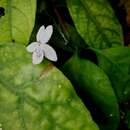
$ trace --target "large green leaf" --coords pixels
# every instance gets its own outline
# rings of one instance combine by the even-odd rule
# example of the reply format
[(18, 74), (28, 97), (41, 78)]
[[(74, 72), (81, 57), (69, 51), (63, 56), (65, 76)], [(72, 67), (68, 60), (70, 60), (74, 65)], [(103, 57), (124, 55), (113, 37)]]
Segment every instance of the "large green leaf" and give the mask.
[(63, 71), (66, 75), (72, 82), (76, 87), (81, 87), (86, 93), (94, 102), (98, 107), (104, 114), (104, 119), (106, 120), (103, 120), (102, 125), (104, 125), (102, 129), (105, 130), (116, 130), (117, 126), (118, 128), (119, 120), (119, 110), (116, 97), (110, 82), (106, 74), (97, 66), (93, 63), (85, 59), (81, 59), (76, 55), (74, 55), (66, 62), (63, 68)]
[(34, 24), (35, 20), (36, 4), (36, 0), (0, 0), (0, 6), (4, 8), (5, 10), (5, 15), (1, 17), (0, 18), (0, 42), (7, 41), (15, 41), (16, 43), (27, 44), (29, 40)]
[(67, 0), (67, 4), (71, 15), (78, 32), (88, 45), (95, 48), (107, 48), (113, 46), (122, 45), (123, 43), (123, 37), (121, 27), (114, 14), (113, 11), (110, 6), (109, 3), (106, 2), (106, 0)]
[(99, 65), (108, 75), (111, 81), (112, 81), (112, 85), (114, 88), (119, 100), (121, 100), (120, 101), (125, 99), (130, 98), (130, 66), (130, 48), (124, 47), (115, 47), (117, 48), (113, 48), (101, 50), (94, 49), (98, 57)]
[(81, 101), (76, 94), (72, 86), (66, 77), (57, 69), (50, 63), (44, 60), (44, 64), (38, 65), (32, 65), (31, 60), (31, 54), (29, 54), (23, 46), (11, 43), (7, 44), (2, 43), (0, 46), (0, 87), (0, 123), (3, 130), (98, 130), (97, 125), (93, 122), (89, 112), (85, 107)]

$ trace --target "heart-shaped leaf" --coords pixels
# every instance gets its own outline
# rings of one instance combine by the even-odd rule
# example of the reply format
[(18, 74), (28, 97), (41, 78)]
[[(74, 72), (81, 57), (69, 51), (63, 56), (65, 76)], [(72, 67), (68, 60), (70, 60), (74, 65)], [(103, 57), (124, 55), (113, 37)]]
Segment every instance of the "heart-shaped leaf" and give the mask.
[(0, 19), (0, 42), (7, 41), (15, 41), (17, 43), (23, 44), (27, 44), (29, 40), (31, 34), (35, 21), (36, 4), (36, 0), (4, 0), (0, 0), (0, 5), (3, 9), (4, 7), (5, 12), (4, 16), (1, 16)]
[(31, 54), (29, 54), (23, 46), (16, 44), (9, 43), (4, 45), (3, 42), (0, 46), (0, 78), (0, 127), (4, 130), (65, 130), (63, 129), (70, 130), (99, 130), (96, 124), (93, 122), (90, 114), (76, 94), (71, 84), (65, 76), (57, 69), (51, 64), (44, 60), (44, 64), (38, 65), (32, 65), (31, 60)]
[(76, 87), (81, 87), (86, 93), (93, 101), (103, 113), (104, 115), (104, 120), (101, 122), (103, 126), (102, 130), (116, 130), (119, 124), (119, 110), (117, 100), (109, 79), (102, 69), (101, 69), (93, 63), (85, 59), (81, 59), (76, 55), (74, 55), (66, 62), (63, 68), (63, 71), (66, 75), (72, 82)]
[(106, 49), (102, 50), (94, 49), (98, 57), (99, 65), (108, 75), (111, 81), (112, 81), (112, 85), (115, 91), (117, 96), (120, 101), (125, 99), (130, 98), (130, 86), (129, 88), (130, 82), (130, 48), (124, 47), (118, 47), (114, 48)]
[(67, 0), (67, 4), (71, 15), (78, 32), (88, 45), (95, 48), (106, 48), (123, 44), (123, 37), (121, 27), (115, 16), (113, 11), (111, 7), (107, 1), (105, 0)]

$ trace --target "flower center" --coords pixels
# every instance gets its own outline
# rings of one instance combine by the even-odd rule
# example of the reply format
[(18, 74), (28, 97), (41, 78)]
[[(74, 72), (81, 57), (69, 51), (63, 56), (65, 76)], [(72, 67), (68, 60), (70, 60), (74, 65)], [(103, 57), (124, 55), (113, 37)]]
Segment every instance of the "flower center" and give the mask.
[(35, 50), (36, 54), (37, 57), (41, 57), (42, 53), (40, 48), (36, 48)]
[(38, 43), (38, 47), (39, 46), (42, 44), (40, 42), (36, 42)]

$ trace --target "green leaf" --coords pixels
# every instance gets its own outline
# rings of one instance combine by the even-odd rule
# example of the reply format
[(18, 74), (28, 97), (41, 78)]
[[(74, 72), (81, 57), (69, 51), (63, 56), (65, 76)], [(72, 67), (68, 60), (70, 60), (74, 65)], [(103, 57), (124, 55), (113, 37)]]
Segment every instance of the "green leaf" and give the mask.
[(119, 100), (119, 101), (126, 100), (128, 98), (130, 98), (130, 66), (130, 48), (124, 47), (115, 47), (117, 48), (113, 48), (101, 50), (94, 49), (98, 57), (99, 66), (106, 72), (110, 79), (112, 83), (112, 85), (114, 89)]
[(69, 9), (70, 15), (71, 15), (78, 32), (87, 44), (92, 47), (97, 48), (106, 48), (123, 44), (123, 37), (121, 27), (115, 16), (113, 11), (111, 7), (107, 1), (105, 0), (67, 0), (67, 5)]
[(119, 124), (119, 110), (116, 97), (110, 82), (106, 74), (97, 66), (93, 63), (89, 61), (84, 59), (80, 59), (77, 55), (74, 55), (65, 64), (63, 68), (63, 71), (66, 75), (72, 82), (76, 87), (81, 87), (86, 93), (93, 101), (104, 114), (104, 118), (103, 122), (99, 122), (103, 125), (104, 125), (102, 129), (105, 130), (116, 130)]
[(10, 42), (15, 41), (17, 43), (23, 44), (27, 44), (29, 40), (32, 30), (34, 26), (35, 20), (36, 4), (36, 0), (19, 0), (21, 1), (15, 0), (0, 0), (0, 6), (4, 8), (5, 10), (5, 15), (1, 17), (0, 18), (0, 42), (6, 41)]
[(65, 76), (57, 69), (50, 63), (44, 60), (44, 64), (36, 65), (32, 65), (31, 60), (31, 54), (25, 51), (27, 49), (20, 45), (11, 43), (5, 44), (2, 43), (0, 46), (0, 57), (1, 61), (0, 68), (1, 69), (0, 74), (0, 122), (3, 130), (99, 130), (97, 126), (93, 121), (90, 114), (76, 94), (71, 84)]

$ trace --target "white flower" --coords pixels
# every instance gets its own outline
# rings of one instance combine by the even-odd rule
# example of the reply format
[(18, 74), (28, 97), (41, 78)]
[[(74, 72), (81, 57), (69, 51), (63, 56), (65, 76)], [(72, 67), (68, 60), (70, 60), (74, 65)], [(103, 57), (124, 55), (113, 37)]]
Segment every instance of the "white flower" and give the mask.
[(37, 64), (41, 63), (44, 58), (44, 57), (52, 61), (57, 61), (57, 55), (55, 51), (50, 45), (46, 44), (49, 40), (51, 37), (53, 32), (53, 28), (52, 25), (47, 26), (46, 28), (43, 26), (41, 26), (37, 34), (36, 39), (38, 41), (34, 42), (33, 42), (29, 45), (28, 45), (26, 49), (28, 50), (26, 51), (33, 53), (32, 58), (32, 62), (33, 64)]

